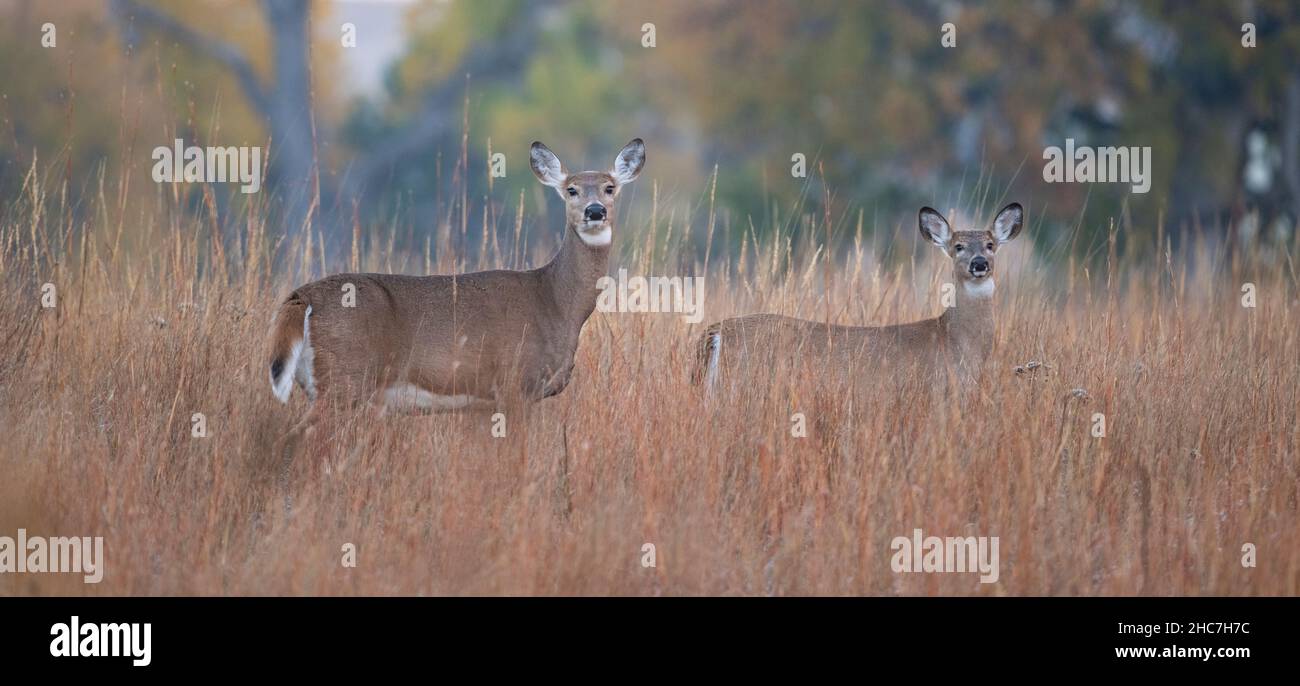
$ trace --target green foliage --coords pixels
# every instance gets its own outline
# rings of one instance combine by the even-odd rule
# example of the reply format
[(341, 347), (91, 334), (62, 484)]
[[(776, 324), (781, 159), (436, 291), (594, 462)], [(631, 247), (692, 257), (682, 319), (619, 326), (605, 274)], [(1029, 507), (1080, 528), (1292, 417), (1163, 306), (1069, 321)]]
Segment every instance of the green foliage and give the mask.
[[(742, 215), (762, 216), (771, 205), (819, 204), (823, 181), (790, 178), (790, 155), (800, 151), (841, 204), (902, 213), (923, 202), (964, 205), (972, 201), (971, 178), (988, 177), (997, 194), (1025, 199), (1052, 224), (1073, 224), (1086, 206), (1085, 229), (1104, 232), (1107, 220), (1126, 209), (1136, 233), (1154, 231), (1159, 212), (1170, 212), (1175, 223), (1202, 211), (1221, 218), (1238, 193), (1242, 130), (1257, 122), (1276, 123), (1281, 91), (1297, 74), (1297, 10), (1290, 3), (1260, 3), (1253, 13), (1217, 2), (994, 2), (936, 6), (922, 3), (753, 0), (700, 3), (686, 0), (653, 3), (579, 2), (564, 5), (550, 14), (521, 88), (494, 88), (492, 81), (475, 83), (471, 103), (471, 136), (492, 139), (494, 148), (519, 154), (533, 137), (585, 154), (608, 149), (636, 133), (650, 140), (653, 173), (681, 191), (699, 187), (718, 164), (721, 203)], [(1041, 175), (1044, 148), (1069, 138), (1084, 146), (1152, 146), (1155, 171), (1150, 193), (1133, 196), (1125, 184), (1045, 184)], [(457, 2), (438, 21), (420, 25), (401, 72), (442, 79), (470, 43), (499, 36), (512, 19), (505, 3)], [(1241, 47), (1241, 24), (1251, 19), (1259, 26), (1259, 48)], [(957, 47), (941, 46), (941, 26), (948, 21), (956, 26)], [(655, 23), (658, 47), (641, 47), (641, 26)], [(415, 77), (403, 85), (395, 109), (408, 110)]]
[[(763, 232), (797, 212), (819, 213), (828, 189), (834, 218), (865, 212), (891, 226), (923, 203), (977, 210), (1014, 195), (1050, 226), (1082, 225), (1085, 245), (1095, 244), (1111, 217), (1124, 216), (1126, 232), (1148, 239), (1163, 215), (1172, 229), (1195, 218), (1211, 224), (1240, 216), (1244, 135), (1262, 129), (1276, 145), (1299, 123), (1284, 110), (1285, 92), (1300, 82), (1300, 5), (1284, 0), (1240, 4), (1193, 0), (925, 3), (908, 1), (664, 0), (657, 2), (579, 0), (549, 4), (532, 27), (523, 68), (482, 65), (466, 76), (465, 60), (477, 51), (522, 49), (517, 31), (537, 0), (418, 2), (407, 11), (405, 52), (386, 74), (386, 96), (339, 109), (338, 42), (328, 3), (316, 4), (313, 90), (326, 180), (419, 118), (438, 118), (441, 136), (405, 153), (366, 196), (368, 210), (391, 208), (399, 198), (428, 196), (449, 179), (460, 150), (461, 119), (467, 112), (470, 197), (487, 195), (487, 150), (507, 154), (508, 177), (492, 180), (493, 203), (513, 202), (521, 190), (540, 198), (525, 162), (528, 143), (544, 139), (571, 168), (603, 167), (630, 137), (643, 136), (649, 148), (648, 178), (659, 180), (662, 196), (697, 202), (717, 168), (718, 205), (740, 226), (751, 216)], [(226, 67), (169, 37), (146, 31), (129, 57), (123, 47), (120, 24), (102, 2), (6, 6), (0, 56), (6, 78), (0, 89), (0, 190), (14, 190), (34, 157), (53, 161), (66, 154), (71, 188), (82, 187), (100, 165), (114, 173), (144, 173), (150, 149), (177, 133), (193, 140), (217, 136), (225, 143), (264, 144), (269, 130)], [(1042, 181), (1043, 150), (1068, 138), (1083, 146), (1151, 146), (1155, 168), (1150, 193), (1133, 196), (1125, 184), (1050, 184)], [(258, 2), (212, 4), (156, 0), (150, 3), (202, 34), (231, 44), (266, 78), (272, 53)], [(449, 87), (467, 94), (467, 111), (458, 98), (431, 114), (426, 107), (430, 90)], [(39, 47), (40, 23), (59, 24), (60, 48)], [(806, 155), (809, 178), (790, 176), (793, 153)], [(1256, 25), (1257, 48), (1241, 46), (1242, 23)], [(657, 46), (642, 46), (642, 25), (654, 23)], [(957, 46), (942, 46), (943, 24), (955, 26)]]

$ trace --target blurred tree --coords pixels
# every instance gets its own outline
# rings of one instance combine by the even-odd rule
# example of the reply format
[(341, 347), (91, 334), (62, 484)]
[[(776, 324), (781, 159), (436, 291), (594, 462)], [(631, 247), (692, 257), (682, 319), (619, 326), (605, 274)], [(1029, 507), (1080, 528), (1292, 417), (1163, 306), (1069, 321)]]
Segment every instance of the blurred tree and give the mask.
[[(308, 57), (337, 45), (337, 35), (309, 45), (308, 25), (322, 23), (328, 0), (252, 0), (214, 5), (167, 0), (109, 0), (43, 4), (14, 0), (0, 8), (12, 37), (0, 43), (7, 79), (1, 90), (0, 183), (10, 188), (35, 151), (47, 159), (66, 153), (69, 181), (129, 155), (135, 132), (181, 129), (195, 138), (219, 124), (223, 138), (271, 140), (273, 194), (301, 209), (315, 179), (311, 110), (315, 108), (323, 217), (350, 217), (352, 201), (383, 209), (404, 195), (418, 201), (411, 222), (431, 227), (442, 159), (450, 177), (468, 183), (466, 198), (512, 198), (524, 187), (541, 198), (523, 163), (529, 141), (544, 138), (574, 167), (608, 164), (604, 156), (634, 135), (645, 136), (664, 200), (677, 192), (697, 201), (716, 164), (720, 205), (740, 214), (764, 217), (773, 206), (815, 210), (829, 187), (835, 217), (851, 206), (906, 219), (918, 203), (990, 209), (1003, 191), (1030, 202), (1033, 217), (1065, 225), (1087, 207), (1085, 226), (1103, 229), (1110, 215), (1132, 218), (1126, 235), (1144, 235), (1162, 214), (1175, 225), (1202, 219), (1235, 221), (1261, 207), (1260, 225), (1290, 227), (1300, 209), (1300, 5), (1283, 0), (1223, 3), (1212, 0), (1066, 0), (1023, 2), (713, 0), (610, 1), (558, 0), (425, 1), (409, 8), (407, 44), (380, 97), (355, 103), (345, 119), (333, 116), (334, 64)], [(1043, 150), (1068, 138), (1080, 145), (1151, 146), (1155, 166), (1150, 194), (1132, 196), (1127, 185), (1043, 183)], [(48, 16), (76, 39), (54, 51), (39, 48), (37, 29)], [(484, 171), (488, 144), (510, 157), (509, 177), (490, 181)], [(107, 16), (132, 48), (128, 62), (103, 39)], [(791, 154), (806, 154), (810, 179), (791, 177)], [(137, 107), (143, 96), (154, 84), (163, 108)], [(238, 105), (219, 112), (220, 93), (238, 90)], [(1242, 24), (1255, 26), (1255, 48), (1242, 45)], [(641, 44), (645, 24), (655, 25), (656, 46)], [(956, 46), (941, 43), (948, 22), (955, 28)]]
[(312, 87), (308, 25), (310, 0), (262, 0), (261, 5), (268, 30), (267, 41), (270, 45), (272, 76), (268, 82), (259, 77), (249, 56), (229, 43), (191, 28), (172, 15), (136, 0), (108, 0), (122, 27), (123, 40), (130, 49), (141, 43), (139, 30), (157, 31), (198, 54), (223, 66), (236, 77), (247, 102), (267, 122), (272, 146), (267, 156), (269, 166), (267, 182), (284, 208), (284, 226), (291, 237), (306, 226), (314, 197), (318, 199), (319, 179), (316, 174), (315, 121), (312, 115)]
[[(150, 178), (152, 148), (171, 144), (172, 134), (205, 143), (217, 136), (224, 145), (264, 145), (267, 138), (261, 118), (245, 105), (235, 80), (214, 62), (156, 40), (131, 53), (123, 49), (116, 23), (118, 16), (104, 0), (73, 0), (57, 3), (15, 0), (0, 4), (0, 63), (5, 77), (0, 82), (0, 192), (5, 198), (17, 193), (33, 163), (47, 182), (66, 182), (66, 198), (75, 214), (92, 211), (86, 197), (99, 193), (98, 180), (102, 172), (109, 187), (118, 187), (123, 212), (129, 199), (156, 196), (157, 187)], [(263, 44), (254, 5), (246, 4), (215, 8), (210, 5), (163, 0), (176, 15), (215, 34), (228, 36), (231, 43), (265, 61), (252, 47)], [(203, 189), (196, 185), (180, 187), (182, 202), (199, 207)], [(219, 188), (214, 195), (219, 210), (232, 195)], [(55, 40), (48, 47), (42, 40), (46, 24), (53, 28)], [(128, 246), (134, 242), (129, 230), (122, 237)]]
[[(789, 173), (791, 153), (802, 152), (823, 169), (836, 198), (893, 210), (925, 202), (993, 205), (993, 200), (971, 197), (976, 176), (990, 188), (1030, 199), (1050, 220), (1069, 223), (1087, 206), (1095, 217), (1130, 216), (1133, 234), (1150, 231), (1161, 212), (1178, 224), (1202, 217), (1226, 221), (1239, 194), (1247, 124), (1260, 121), (1274, 135), (1288, 188), (1297, 157), (1285, 105), (1299, 44), (1295, 3), (1260, 2), (1237, 6), (1207, 0), (1118, 3), (1102, 0), (1025, 3), (1002, 0), (981, 3), (742, 0), (662, 0), (654, 5), (583, 1), (564, 4), (538, 22), (516, 2), (432, 4), (416, 13), (410, 49), (392, 77), (392, 102), (380, 117), (396, 126), (415, 110), (413, 94), (442, 81), (470, 46), (515, 45), (521, 31), (536, 54), (518, 50), (507, 79), (476, 75), (470, 123), (478, 138), (511, 141), (558, 128), (576, 133), (584, 151), (626, 135), (628, 121), (656, 131), (650, 137), (657, 165), (690, 157), (696, 178), (721, 163), (720, 191), (726, 205), (759, 216), (772, 198), (789, 205), (802, 195), (821, 196)], [(1063, 144), (1068, 137), (1081, 146), (1149, 146), (1154, 149), (1151, 192), (1134, 196), (1126, 184), (1044, 184), (1044, 147)], [(407, 149), (415, 161), (454, 142), (453, 128)], [(1243, 47), (1241, 26), (1247, 20), (1259, 25), (1258, 48)], [(646, 49), (639, 41), (646, 21), (656, 24), (657, 47)], [(955, 26), (956, 46), (941, 45), (945, 22)], [(363, 134), (352, 141), (361, 150), (369, 145)], [(1084, 223), (1103, 232), (1105, 221)], [(397, 163), (393, 179), (404, 178)]]
[(480, 107), (496, 112), (503, 101), (493, 95), (520, 87), (539, 50), (540, 29), (557, 3), (553, 0), (506, 0), (488, 3), (429, 3), (415, 7), (410, 21), (412, 36), (406, 56), (395, 65), (388, 81), (390, 101), (384, 113), (363, 107), (345, 124), (344, 131), (359, 153), (344, 174), (344, 188), (349, 200), (358, 200), (368, 193), (371, 200), (392, 199), (384, 190), (410, 188), (426, 191), (433, 186), (431, 161), (441, 149), (459, 150), (463, 119), (463, 104), (473, 88)]

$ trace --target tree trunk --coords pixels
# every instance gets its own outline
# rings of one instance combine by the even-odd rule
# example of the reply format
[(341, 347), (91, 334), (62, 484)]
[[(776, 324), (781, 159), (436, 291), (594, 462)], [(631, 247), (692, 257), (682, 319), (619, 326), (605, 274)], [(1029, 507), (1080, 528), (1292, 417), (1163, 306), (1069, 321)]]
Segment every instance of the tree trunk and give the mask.
[(297, 238), (308, 227), (316, 185), (316, 175), (313, 131), (308, 13), (310, 9), (308, 0), (264, 0), (264, 8), (272, 38), (274, 74), (274, 81), (269, 91), (267, 115), (271, 134), (271, 147), (268, 157), (270, 184), (283, 211), (283, 229), (287, 239)]
[(1293, 74), (1286, 88), (1283, 116), (1281, 124), (1282, 172), (1287, 198), (1286, 206), (1289, 211), (1293, 230), (1300, 224), (1300, 73)]

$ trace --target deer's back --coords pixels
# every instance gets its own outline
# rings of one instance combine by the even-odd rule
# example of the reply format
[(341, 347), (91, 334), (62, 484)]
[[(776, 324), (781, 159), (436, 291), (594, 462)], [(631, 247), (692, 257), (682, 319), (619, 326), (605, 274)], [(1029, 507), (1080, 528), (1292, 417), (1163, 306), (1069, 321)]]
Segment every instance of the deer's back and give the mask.
[(391, 384), (400, 380), (417, 384), (436, 393), (468, 393), (487, 397), (503, 374), (522, 357), (525, 364), (546, 353), (547, 320), (532, 283), (535, 273), (498, 270), (450, 276), (413, 276), (378, 274), (337, 274), (299, 287), (292, 295), (311, 307), (310, 337), (316, 356), (332, 377), (347, 380), (350, 386)]
[(943, 328), (937, 319), (884, 327), (864, 327), (829, 324), (773, 314), (757, 314), (728, 319), (710, 326), (701, 339), (699, 376), (708, 374), (708, 365), (716, 365), (716, 374), (723, 378), (744, 378), (757, 373), (768, 374), (781, 369), (801, 370), (845, 380), (882, 371), (908, 368), (931, 361), (943, 349)]

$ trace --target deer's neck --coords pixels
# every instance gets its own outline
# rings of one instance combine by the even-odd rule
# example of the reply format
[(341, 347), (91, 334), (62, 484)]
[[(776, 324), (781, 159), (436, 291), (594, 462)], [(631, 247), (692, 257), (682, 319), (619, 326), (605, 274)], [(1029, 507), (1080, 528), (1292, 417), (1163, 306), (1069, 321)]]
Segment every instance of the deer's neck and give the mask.
[(994, 329), (994, 314), (993, 301), (995, 286), (991, 277), (976, 283), (958, 278), (955, 307), (950, 308), (941, 315), (940, 320), (948, 337), (965, 347), (973, 346), (982, 348), (992, 344)]
[(595, 308), (598, 295), (597, 281), (607, 274), (610, 245), (593, 246), (584, 243), (572, 227), (566, 227), (565, 234), (559, 251), (551, 261), (541, 269), (542, 278), (563, 321), (572, 329), (579, 330)]

